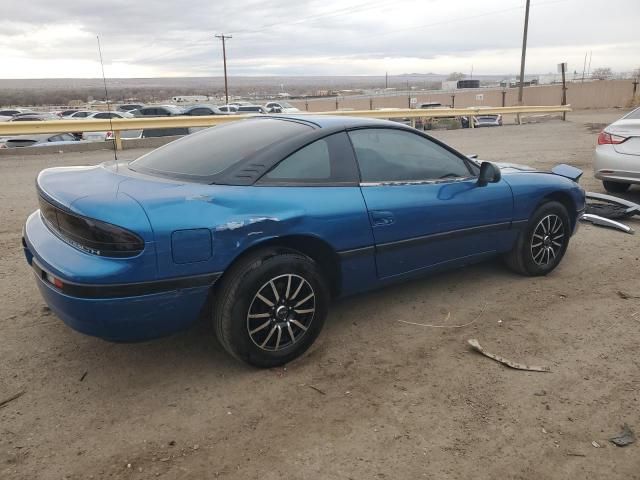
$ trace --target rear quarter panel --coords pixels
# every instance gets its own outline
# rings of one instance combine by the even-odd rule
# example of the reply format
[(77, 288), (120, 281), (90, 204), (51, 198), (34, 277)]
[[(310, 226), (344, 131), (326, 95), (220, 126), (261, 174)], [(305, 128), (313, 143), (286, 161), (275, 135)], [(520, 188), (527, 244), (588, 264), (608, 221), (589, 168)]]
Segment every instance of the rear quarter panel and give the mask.
[[(167, 189), (160, 196), (155, 192), (146, 199), (140, 191), (134, 195), (142, 204), (153, 228), (158, 261), (159, 277), (170, 277), (223, 271), (244, 251), (265, 241), (288, 235), (308, 235), (322, 239), (337, 252), (372, 245), (373, 241), (365, 205), (359, 187), (340, 187), (230, 186), (218, 186), (186, 184), (177, 188)], [(171, 236), (173, 231), (204, 228), (211, 232), (213, 254), (209, 259), (197, 262), (178, 264), (173, 259), (171, 248)]]

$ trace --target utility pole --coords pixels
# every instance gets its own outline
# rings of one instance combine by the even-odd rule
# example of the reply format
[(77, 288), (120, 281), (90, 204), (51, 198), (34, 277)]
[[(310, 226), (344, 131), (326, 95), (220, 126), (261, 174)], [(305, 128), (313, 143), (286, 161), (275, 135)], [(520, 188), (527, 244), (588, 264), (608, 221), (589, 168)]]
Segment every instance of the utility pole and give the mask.
[(526, 0), (525, 17), (523, 36), (521, 61), (520, 76), (518, 99), (518, 104), (521, 105), (523, 104), (523, 91), (524, 81), (525, 63), (526, 53), (527, 39), (528, 27), (530, 4), (530, 0)]
[[(561, 66), (562, 82), (562, 106), (566, 105), (567, 101), (566, 92), (567, 88), (566, 85), (566, 70), (567, 64), (568, 63), (564, 62), (559, 66)], [(566, 121), (566, 112), (563, 112), (563, 116), (562, 117), (563, 121)], [(586, 55), (585, 58), (586, 60)]]
[(233, 37), (230, 35), (219, 34), (214, 36), (222, 40), (223, 52), (224, 75), (225, 93), (225, 104), (228, 104), (228, 84), (227, 77), (226, 54), (226, 47), (225, 43), (226, 39), (230, 39)]
[(385, 89), (389, 88), (388, 87), (388, 72), (386, 72), (385, 75)]

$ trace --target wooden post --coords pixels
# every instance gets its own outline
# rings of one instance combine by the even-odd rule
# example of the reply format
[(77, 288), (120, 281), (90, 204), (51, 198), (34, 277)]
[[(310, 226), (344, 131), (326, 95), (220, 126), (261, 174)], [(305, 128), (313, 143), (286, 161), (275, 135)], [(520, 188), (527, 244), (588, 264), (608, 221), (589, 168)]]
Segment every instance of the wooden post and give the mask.
[(373, 110), (373, 98), (370, 98), (369, 101), (369, 109), (372, 110)]
[[(565, 73), (567, 64), (564, 61), (561, 65), (562, 81), (562, 106), (566, 105), (566, 89), (567, 91)], [(566, 112), (562, 112), (562, 117), (563, 121), (566, 121)]]
[(113, 132), (114, 134), (114, 143), (115, 149), (119, 151), (124, 149), (123, 148), (121, 136), (121, 130), (117, 130)]

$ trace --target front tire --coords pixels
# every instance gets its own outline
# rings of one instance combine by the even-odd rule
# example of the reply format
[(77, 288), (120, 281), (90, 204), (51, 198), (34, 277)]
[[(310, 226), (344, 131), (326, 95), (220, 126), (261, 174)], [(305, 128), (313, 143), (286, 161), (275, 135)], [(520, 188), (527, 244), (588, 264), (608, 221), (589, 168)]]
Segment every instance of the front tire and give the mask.
[(550, 201), (543, 204), (536, 210), (526, 226), (520, 233), (513, 249), (505, 257), (506, 263), (513, 271), (526, 276), (541, 276), (546, 275), (556, 268), (562, 259), (566, 251), (571, 233), (571, 222), (566, 208), (560, 202)]
[(603, 181), (603, 185), (606, 191), (610, 193), (623, 193), (627, 191), (630, 187), (629, 183), (616, 182), (608, 181)]
[(248, 255), (232, 267), (223, 278), (221, 286), (216, 293), (213, 315), (214, 328), (219, 342), (231, 355), (254, 366), (264, 368), (280, 366), (302, 355), (313, 343), (322, 329), (328, 308), (329, 290), (317, 264), (311, 258), (294, 251), (282, 249), (264, 249)]

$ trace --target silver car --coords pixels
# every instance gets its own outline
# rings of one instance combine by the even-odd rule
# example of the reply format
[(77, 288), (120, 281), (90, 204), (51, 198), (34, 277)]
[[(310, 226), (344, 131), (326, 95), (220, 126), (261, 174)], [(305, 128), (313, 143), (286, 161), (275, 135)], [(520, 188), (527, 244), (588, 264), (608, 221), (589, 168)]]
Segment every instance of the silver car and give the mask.
[(610, 193), (622, 193), (629, 189), (631, 184), (640, 184), (640, 108), (637, 108), (620, 119), (609, 125), (599, 134), (595, 151), (594, 170), (595, 177), (603, 181), (604, 188)]

